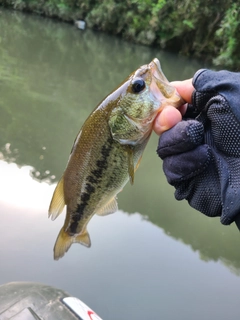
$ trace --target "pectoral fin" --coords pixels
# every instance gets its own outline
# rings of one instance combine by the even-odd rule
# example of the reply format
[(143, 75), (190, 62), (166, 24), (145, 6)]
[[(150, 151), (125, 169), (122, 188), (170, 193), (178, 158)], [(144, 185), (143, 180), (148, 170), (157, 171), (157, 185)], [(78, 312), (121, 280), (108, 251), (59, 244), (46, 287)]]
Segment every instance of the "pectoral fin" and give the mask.
[(131, 146), (127, 146), (128, 160), (128, 171), (130, 183), (133, 185), (134, 181), (134, 171), (135, 173), (134, 167), (133, 154), (133, 150)]
[(58, 183), (56, 187), (50, 204), (48, 216), (51, 217), (52, 220), (55, 220), (58, 216), (63, 210), (66, 203), (65, 204), (64, 195), (64, 191), (63, 186), (64, 188), (63, 176)]
[(139, 166), (142, 159), (142, 156), (141, 156), (138, 161), (135, 167), (134, 172), (136, 172)]
[(97, 210), (96, 214), (100, 216), (103, 216), (114, 213), (115, 212), (118, 210), (118, 206), (117, 201), (115, 196), (114, 198), (113, 198), (103, 207), (99, 210)]

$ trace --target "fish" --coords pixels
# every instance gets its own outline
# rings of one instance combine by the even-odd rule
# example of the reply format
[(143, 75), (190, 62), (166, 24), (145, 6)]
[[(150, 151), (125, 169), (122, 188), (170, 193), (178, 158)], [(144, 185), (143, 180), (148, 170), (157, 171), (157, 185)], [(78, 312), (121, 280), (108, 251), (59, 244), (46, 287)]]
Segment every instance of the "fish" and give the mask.
[(89, 116), (83, 125), (74, 142), (66, 168), (54, 191), (49, 210), (49, 216), (54, 221), (67, 205), (65, 222), (57, 238), (54, 248), (54, 259), (58, 260), (67, 252), (73, 243), (79, 243), (87, 247), (91, 247), (91, 242), (87, 227), (88, 223), (95, 214), (102, 216), (114, 213), (118, 210), (117, 195), (124, 187), (128, 181), (133, 185), (136, 170), (139, 166), (143, 152), (152, 133), (153, 122), (157, 115), (166, 105), (171, 105), (177, 108), (185, 103), (175, 88), (169, 82), (163, 73), (159, 61), (156, 57), (148, 64), (142, 66), (132, 73), (113, 91), (104, 99), (100, 103)]

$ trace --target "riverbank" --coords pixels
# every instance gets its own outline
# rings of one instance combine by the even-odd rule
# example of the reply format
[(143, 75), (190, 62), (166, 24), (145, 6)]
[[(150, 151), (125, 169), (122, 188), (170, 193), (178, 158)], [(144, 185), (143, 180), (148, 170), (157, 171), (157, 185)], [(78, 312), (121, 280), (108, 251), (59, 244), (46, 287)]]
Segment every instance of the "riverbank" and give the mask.
[(120, 36), (129, 41), (149, 46), (153, 46), (181, 53), (181, 54), (206, 60), (217, 66), (222, 66), (232, 70), (239, 70), (240, 58), (238, 53), (240, 48), (239, 34), (240, 24), (240, 10), (237, 4), (229, 0), (219, 0), (215, 2), (203, 0), (198, 0), (190, 2), (189, 0), (157, 0), (153, 1), (147, 0), (130, 0), (126, 1), (110, 0), (104, 0), (100, 3), (95, 0), (76, 1), (70, 0), (0, 0), (0, 5), (17, 10), (27, 11), (53, 18), (57, 18), (67, 22), (73, 22), (80, 19), (86, 21), (87, 27), (92, 29), (99, 30), (112, 34)]

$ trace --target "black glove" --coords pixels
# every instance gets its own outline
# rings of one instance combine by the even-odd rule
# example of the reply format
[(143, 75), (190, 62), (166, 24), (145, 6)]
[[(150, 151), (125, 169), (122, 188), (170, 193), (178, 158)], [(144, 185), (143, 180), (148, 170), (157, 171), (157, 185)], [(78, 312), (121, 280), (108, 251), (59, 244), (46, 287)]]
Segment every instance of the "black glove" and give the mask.
[(195, 89), (193, 93), (191, 110), (195, 108), (199, 113), (195, 120), (183, 120), (171, 129), (163, 133), (160, 138), (157, 153), (163, 160), (163, 168), (167, 178), (168, 182), (176, 188), (175, 195), (177, 200), (187, 199), (190, 205), (210, 217), (221, 216), (221, 222), (226, 225), (231, 224), (234, 220), (240, 228), (240, 73), (234, 73), (226, 71), (220, 71), (216, 72), (208, 70), (199, 70), (194, 77), (193, 82)]

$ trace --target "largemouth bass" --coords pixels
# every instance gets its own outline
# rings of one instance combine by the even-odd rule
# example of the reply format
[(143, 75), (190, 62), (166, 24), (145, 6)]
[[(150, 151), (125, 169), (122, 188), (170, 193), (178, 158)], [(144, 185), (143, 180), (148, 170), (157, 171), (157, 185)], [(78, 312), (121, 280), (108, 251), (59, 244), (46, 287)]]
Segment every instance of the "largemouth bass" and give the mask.
[(134, 72), (115, 90), (104, 99), (89, 116), (75, 140), (66, 169), (54, 192), (49, 211), (49, 216), (54, 220), (62, 211), (66, 204), (67, 212), (64, 225), (59, 234), (54, 247), (54, 259), (56, 260), (63, 256), (73, 243), (80, 243), (88, 247), (92, 246), (86, 226), (94, 214), (105, 215), (115, 212), (118, 208), (116, 199), (116, 195), (120, 192), (129, 180), (133, 185), (135, 172), (139, 165), (144, 150), (151, 134), (153, 122), (157, 114), (167, 105), (178, 107), (184, 103), (174, 87), (168, 82), (161, 69), (159, 60), (155, 58), (151, 63), (142, 66)]

